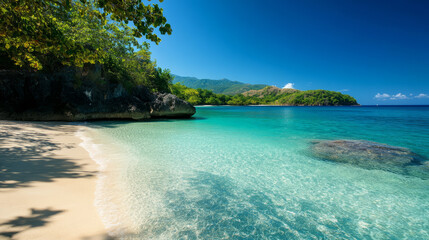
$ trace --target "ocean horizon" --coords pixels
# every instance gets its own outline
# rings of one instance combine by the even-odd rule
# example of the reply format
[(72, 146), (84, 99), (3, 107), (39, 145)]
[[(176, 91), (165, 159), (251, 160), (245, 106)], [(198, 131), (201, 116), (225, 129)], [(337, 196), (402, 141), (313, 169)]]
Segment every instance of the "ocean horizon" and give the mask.
[(428, 179), (381, 169), (367, 169), (348, 164), (333, 162), (316, 157), (310, 149), (314, 141), (333, 140), (362, 140), (406, 148), (428, 160), (429, 152), (429, 106), (374, 106), (300, 107), (231, 106), (199, 107), (193, 119), (162, 119), (143, 122), (118, 121), (102, 122), (89, 122), (79, 136), (84, 140), (83, 145), (100, 167), (96, 193), (96, 206), (111, 235), (124, 238), (155, 239), (389, 239), (429, 239), (429, 196)]

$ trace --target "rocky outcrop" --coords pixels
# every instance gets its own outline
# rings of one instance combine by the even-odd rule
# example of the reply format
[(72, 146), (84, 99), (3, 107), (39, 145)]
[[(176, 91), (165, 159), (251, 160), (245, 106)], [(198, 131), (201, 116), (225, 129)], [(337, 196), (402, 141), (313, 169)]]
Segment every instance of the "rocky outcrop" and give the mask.
[(150, 107), (151, 108), (150, 113), (151, 117), (172, 117), (176, 118), (192, 116), (195, 112), (195, 108), (191, 104), (180, 99), (176, 96), (172, 94), (166, 93), (159, 93), (161, 94), (156, 94), (151, 102)]
[(429, 162), (424, 157), (413, 152), (406, 148), (391, 146), (374, 142), (355, 140), (336, 140), (332, 141), (315, 141), (311, 148), (313, 155), (322, 159), (336, 162), (345, 163), (368, 169), (375, 169), (388, 171), (400, 174), (415, 176), (425, 179), (429, 179)]
[(54, 74), (30, 73), (25, 73), (14, 71), (0, 71), (0, 119), (16, 120), (71, 121), (106, 119), (127, 119), (142, 120), (152, 118), (162, 118), (191, 117), (195, 112), (195, 108), (187, 102), (182, 100), (171, 94), (157, 93), (152, 93), (144, 86), (134, 87), (130, 90), (126, 90), (121, 83), (106, 82), (99, 74), (100, 70), (95, 65), (91, 70), (81, 71), (70, 68)]

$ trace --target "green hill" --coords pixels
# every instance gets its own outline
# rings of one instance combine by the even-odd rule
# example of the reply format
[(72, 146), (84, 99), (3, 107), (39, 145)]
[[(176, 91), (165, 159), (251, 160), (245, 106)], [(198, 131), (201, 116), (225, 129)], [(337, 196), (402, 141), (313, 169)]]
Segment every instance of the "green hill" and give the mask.
[(357, 101), (352, 97), (338, 92), (323, 90), (312, 90), (302, 91), (294, 89), (282, 89), (272, 86), (268, 86), (259, 90), (252, 90), (239, 94), (233, 95), (217, 94), (210, 90), (200, 88), (196, 89), (190, 88), (177, 82), (171, 86), (172, 93), (194, 105), (272, 105), (295, 106), (329, 106), (352, 105), (358, 105)]
[(309, 90), (303, 91), (295, 89), (282, 89), (273, 86), (269, 86), (259, 90), (252, 90), (241, 94), (245, 97), (252, 99), (257, 99), (256, 102), (260, 104), (279, 105), (304, 106), (327, 106), (350, 105), (358, 105), (357, 101), (352, 97), (348, 95), (343, 94), (339, 92), (324, 90)]
[(252, 90), (257, 90), (262, 89), (268, 85), (261, 84), (248, 84), (236, 81), (225, 79), (218, 80), (206, 79), (200, 79), (193, 77), (185, 77), (174, 75), (173, 83), (177, 83), (179, 82), (183, 85), (190, 88), (197, 89), (199, 88), (213, 91), (215, 93), (220, 94), (233, 95), (243, 93)]

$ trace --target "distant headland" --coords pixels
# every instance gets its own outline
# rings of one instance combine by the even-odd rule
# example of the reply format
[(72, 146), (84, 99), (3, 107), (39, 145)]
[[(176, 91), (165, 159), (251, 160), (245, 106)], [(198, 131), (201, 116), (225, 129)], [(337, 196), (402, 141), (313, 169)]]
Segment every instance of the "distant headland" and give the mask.
[(199, 79), (191, 77), (182, 77), (175, 75), (174, 83), (171, 87), (172, 93), (194, 105), (269, 105), (292, 106), (344, 106), (359, 105), (356, 100), (351, 96), (343, 94), (339, 92), (324, 90), (311, 90), (303, 91), (295, 89), (287, 88), (282, 89), (274, 86), (270, 86), (262, 84), (250, 84), (224, 79), (219, 80), (203, 79)]

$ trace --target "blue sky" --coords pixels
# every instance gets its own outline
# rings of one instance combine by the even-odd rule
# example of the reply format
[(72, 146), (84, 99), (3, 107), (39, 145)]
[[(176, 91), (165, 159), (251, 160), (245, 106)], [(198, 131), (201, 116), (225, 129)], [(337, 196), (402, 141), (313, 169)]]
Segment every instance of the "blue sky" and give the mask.
[(151, 44), (152, 56), (161, 67), (170, 69), (174, 74), (199, 78), (220, 79), (224, 78), (249, 83), (261, 83), (281, 87), (291, 82), (295, 88), (300, 90), (323, 89), (338, 91), (354, 96), (360, 104), (429, 104), (429, 1), (397, 1), (393, 0), (385, 1), (304, 0), (296, 1), (280, 0), (276, 1), (202, 0), (164, 0), (160, 5), (173, 29), (172, 36), (162, 36), (162, 41), (159, 45)]

